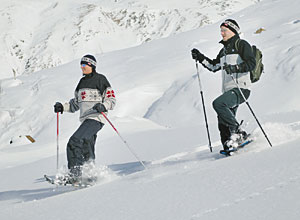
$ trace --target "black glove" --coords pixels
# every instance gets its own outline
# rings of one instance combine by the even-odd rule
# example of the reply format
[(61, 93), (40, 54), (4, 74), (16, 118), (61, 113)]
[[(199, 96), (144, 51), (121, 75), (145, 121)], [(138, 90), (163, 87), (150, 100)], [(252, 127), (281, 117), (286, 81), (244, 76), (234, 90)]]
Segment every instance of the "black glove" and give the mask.
[(199, 50), (194, 48), (191, 52), (192, 56), (193, 59), (197, 60), (201, 63), (205, 58), (205, 57)]
[(58, 102), (56, 102), (56, 104), (54, 106), (54, 112), (56, 113), (61, 112), (61, 115), (63, 113), (64, 109), (62, 104)]
[(225, 73), (232, 75), (230, 74), (237, 73), (238, 73), (238, 66), (236, 65), (232, 65), (225, 63), (224, 62), (224, 66), (223, 69), (227, 72)]
[(100, 113), (105, 112), (107, 111), (105, 107), (102, 103), (98, 103), (94, 105), (93, 108), (95, 110)]

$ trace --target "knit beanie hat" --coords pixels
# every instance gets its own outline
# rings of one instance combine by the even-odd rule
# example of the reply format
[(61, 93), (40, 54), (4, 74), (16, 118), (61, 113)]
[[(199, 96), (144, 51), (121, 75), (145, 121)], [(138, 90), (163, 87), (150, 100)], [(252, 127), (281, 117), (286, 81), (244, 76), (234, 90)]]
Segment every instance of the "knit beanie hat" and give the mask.
[(220, 27), (222, 26), (226, 27), (236, 34), (238, 34), (240, 29), (240, 28), (236, 21), (232, 19), (226, 19), (220, 26)]
[(97, 62), (95, 57), (91, 55), (86, 55), (82, 57), (80, 64), (86, 64), (90, 66), (94, 69), (96, 68)]

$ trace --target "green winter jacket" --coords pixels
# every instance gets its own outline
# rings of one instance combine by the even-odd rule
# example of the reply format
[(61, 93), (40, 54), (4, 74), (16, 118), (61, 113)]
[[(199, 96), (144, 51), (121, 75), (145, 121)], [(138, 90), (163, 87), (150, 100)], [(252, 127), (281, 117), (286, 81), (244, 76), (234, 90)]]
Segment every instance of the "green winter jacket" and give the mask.
[(239, 35), (235, 35), (227, 41), (220, 41), (219, 43), (223, 44), (224, 47), (222, 48), (216, 58), (212, 60), (206, 57), (202, 62), (203, 66), (211, 71), (215, 72), (222, 69), (222, 91), (223, 93), (233, 88), (237, 87), (231, 76), (223, 69), (224, 63), (234, 65), (238, 65), (238, 73), (234, 73), (233, 75), (237, 84), (238, 84), (240, 88), (249, 89), (251, 84), (250, 76), (250, 72), (254, 69), (256, 64), (255, 57), (252, 51), (251, 45), (247, 41), (241, 40), (236, 46), (236, 41), (240, 39)]

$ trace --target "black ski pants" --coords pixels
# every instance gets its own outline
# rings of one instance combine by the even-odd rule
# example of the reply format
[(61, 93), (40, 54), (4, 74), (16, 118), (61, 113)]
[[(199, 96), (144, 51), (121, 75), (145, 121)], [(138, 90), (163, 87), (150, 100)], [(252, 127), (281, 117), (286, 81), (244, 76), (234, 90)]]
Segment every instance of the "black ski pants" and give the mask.
[(67, 153), (68, 167), (70, 170), (70, 172), (76, 176), (81, 176), (81, 167), (85, 162), (90, 161), (95, 159), (95, 144), (97, 136), (97, 132), (102, 128), (104, 124), (95, 120), (90, 119), (86, 119), (75, 132), (71, 137), (67, 145)]
[[(239, 105), (243, 103), (245, 101), (240, 92), (238, 88), (234, 88), (224, 93), (213, 101), (213, 107), (217, 114), (218, 120), (218, 125), (220, 133), (222, 145), (223, 144), (230, 138), (231, 134), (236, 132), (239, 126), (239, 124), (235, 117)], [(248, 99), (250, 95), (250, 90), (246, 89), (241, 89), (246, 99)]]

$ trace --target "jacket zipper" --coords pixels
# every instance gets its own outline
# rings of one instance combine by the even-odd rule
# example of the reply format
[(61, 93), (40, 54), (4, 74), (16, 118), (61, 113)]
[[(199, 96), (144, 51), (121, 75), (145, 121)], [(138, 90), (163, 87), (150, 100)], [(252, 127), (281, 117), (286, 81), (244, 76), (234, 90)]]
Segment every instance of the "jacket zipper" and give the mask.
[[(225, 59), (225, 63), (227, 63), (226, 56), (226, 50), (227, 52), (225, 45), (224, 48), (224, 53)], [(238, 73), (235, 73), (236, 84), (237, 83), (238, 85)], [(227, 74), (226, 72), (225, 74)]]

